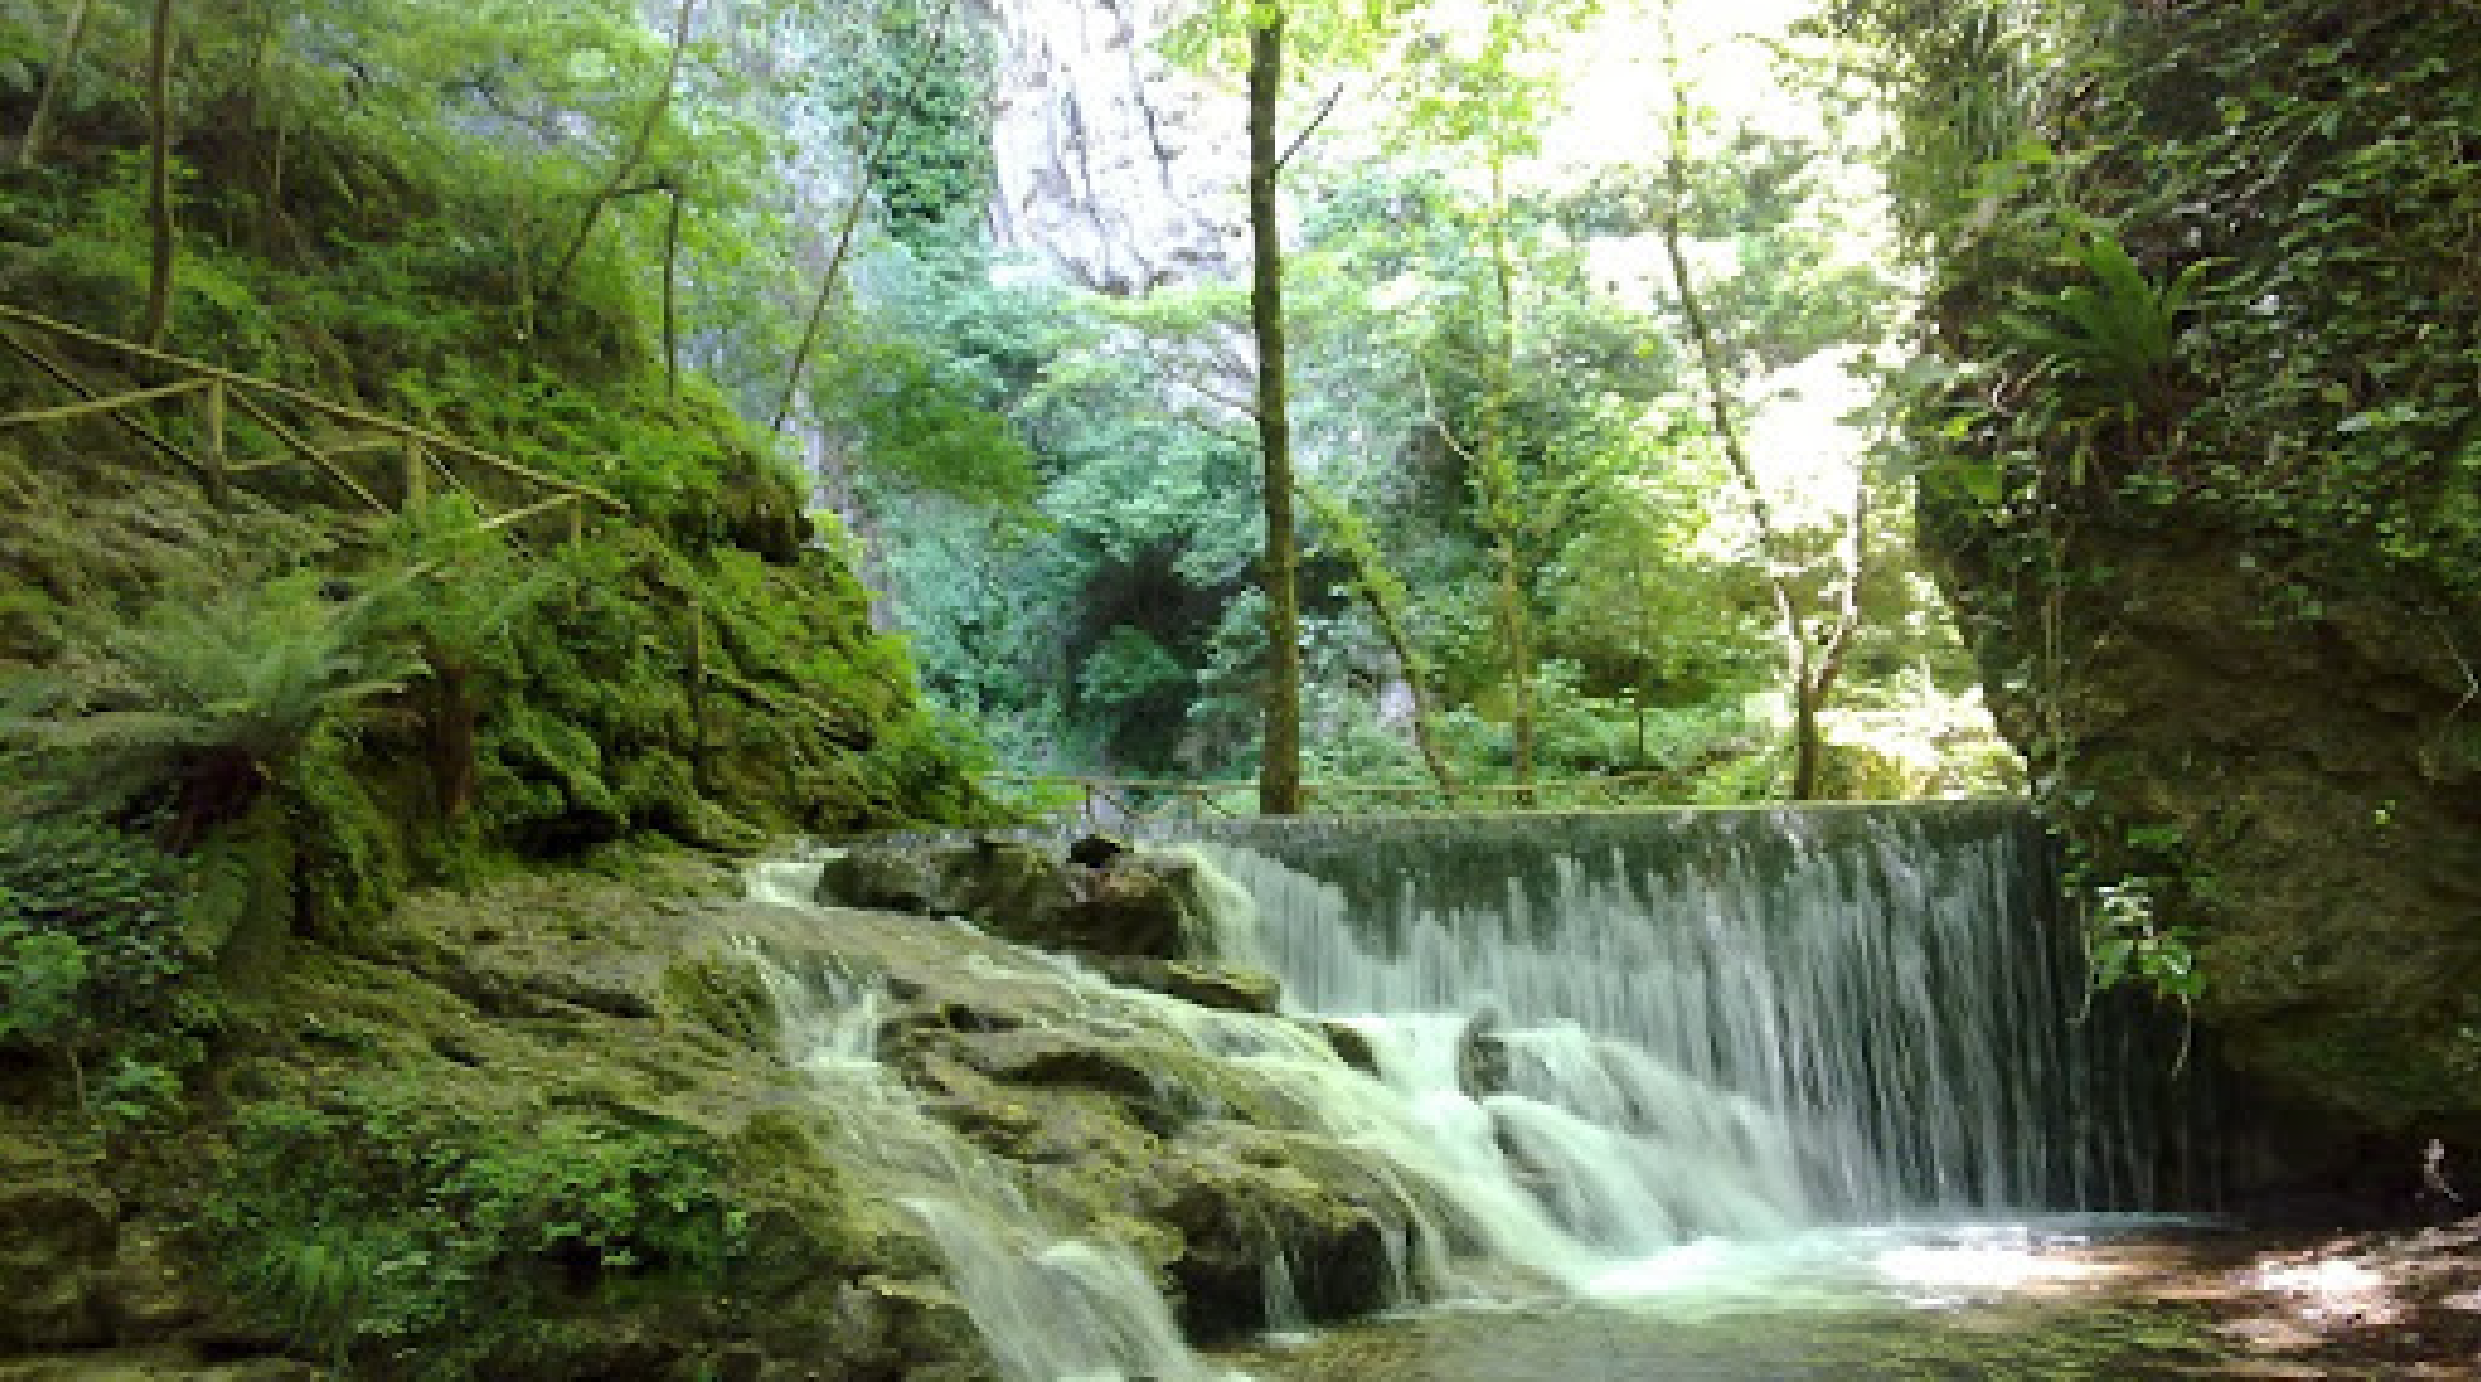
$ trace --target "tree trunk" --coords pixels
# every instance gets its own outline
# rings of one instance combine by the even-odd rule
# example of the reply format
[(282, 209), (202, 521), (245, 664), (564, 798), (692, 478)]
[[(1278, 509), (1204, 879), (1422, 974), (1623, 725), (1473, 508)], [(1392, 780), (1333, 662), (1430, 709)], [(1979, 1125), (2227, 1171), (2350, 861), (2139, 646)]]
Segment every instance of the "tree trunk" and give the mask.
[(1424, 763), (1443, 795), (1452, 802), (1460, 790), (1436, 734), (1427, 660), (1421, 656), (1411, 637), (1404, 610), (1404, 588), (1387, 565), (1362, 520), (1344, 501), (1303, 479), (1297, 486), (1301, 499), (1354, 569), (1354, 583), (1402, 670), (1413, 701), (1413, 736)]
[(666, 69), (660, 89), (650, 104), (632, 143), (607, 180), (589, 203), (583, 221), (542, 290), (545, 297), (555, 297), (564, 289), (568, 277), (585, 248), (598, 221), (611, 202), (620, 196), (648, 151), (663, 116), (671, 102), (685, 54), (686, 43), (698, 0), (683, 0), (677, 15)]
[[(1535, 777), (1536, 758), (1535, 693), (1530, 619), (1520, 559), (1512, 541), (1502, 539), (1499, 550), (1499, 596), (1504, 650), (1510, 669), (1513, 778), (1520, 789), (1529, 789)], [(1514, 799), (1520, 804), (1532, 804), (1530, 790), (1519, 790)]]
[(425, 637), (421, 651), (432, 674), (431, 764), (440, 818), (454, 822), (466, 813), (475, 798), (478, 783), (480, 708), (474, 684), (474, 668), (435, 639)]
[(677, 401), (679, 388), (679, 352), (677, 307), (678, 261), (682, 212), (682, 194), (677, 185), (669, 190), (669, 208), (667, 216), (663, 270), (662, 335), (668, 400)]
[(1654, 639), (1650, 611), (1653, 607), (1653, 594), (1642, 547), (1632, 542), (1630, 549), (1632, 591), (1635, 597), (1633, 630), (1637, 666), (1632, 698), (1635, 742), (1634, 767), (1642, 772), (1650, 766), (1648, 734)]
[[(1671, 202), (1662, 223), (1662, 237), (1675, 292), (1698, 355), (1711, 420), (1731, 469), (1749, 507), (1766, 584), (1778, 621), (1778, 638), (1785, 650), (1786, 676), (1795, 714), (1792, 800), (1806, 800), (1816, 792), (1820, 753), (1817, 716), (1831, 687), (1849, 623), (1827, 639), (1827, 653), (1814, 665), (1829, 669), (1824, 677), (1814, 676), (1807, 621), (1802, 617), (1786, 567), (1791, 556), (1774, 519), (1773, 508), (1746, 447), (1732, 394), (1729, 368), (1687, 264), (1679, 215), (1686, 201), (1689, 104), (1667, 41), (1666, 63), (1673, 90), (1666, 169)], [(1860, 572), (1854, 566), (1848, 593), (1857, 595)]]
[(1265, 537), (1263, 569), (1268, 657), (1263, 697), (1264, 721), (1259, 792), (1261, 814), (1294, 815), (1302, 810), (1299, 624), (1291, 446), (1288, 423), (1280, 232), (1276, 195), (1279, 162), (1275, 128), (1282, 73), (1283, 9), (1277, 4), (1253, 19), (1250, 29), (1248, 70), (1249, 210), (1253, 245), (1252, 322), (1258, 353), (1256, 412), (1262, 458)]
[(149, 195), (152, 247), (148, 292), (140, 340), (147, 346), (161, 348), (167, 337), (176, 263), (176, 232), (171, 173), (171, 61), (174, 38), (175, 0), (156, 0), (150, 46), (151, 149)]
[(1530, 805), (1535, 768), (1534, 679), (1523, 545), (1524, 515), (1506, 421), (1515, 367), (1515, 324), (1513, 316), (1512, 271), (1506, 229), (1505, 155), (1495, 146), (1490, 154), (1491, 208), (1489, 247), (1496, 329), (1486, 349), (1476, 462), (1486, 521), (1494, 536), (1498, 566), (1499, 624), (1510, 689), (1514, 780), (1520, 789), (1513, 799), (1520, 805)]
[(49, 136), (50, 125), (83, 43), (92, 0), (73, 0), (53, 62), (48, 70), (16, 155), (16, 165), (22, 169), (34, 167)]
[(1868, 476), (1865, 469), (1855, 477), (1855, 491), (1843, 538), (1845, 581), (1815, 653), (1805, 645), (1801, 648), (1796, 710), (1796, 754), (1793, 799), (1815, 800), (1821, 792), (1825, 749), (1819, 720), (1837, 685), (1852, 638), (1860, 623), (1859, 593), (1867, 571)]
[(1789, 796), (1794, 801), (1814, 801), (1820, 794), (1824, 757), (1824, 749), (1819, 721), (1819, 712), (1825, 689), (1805, 677), (1793, 690), (1794, 710), (1794, 772)]

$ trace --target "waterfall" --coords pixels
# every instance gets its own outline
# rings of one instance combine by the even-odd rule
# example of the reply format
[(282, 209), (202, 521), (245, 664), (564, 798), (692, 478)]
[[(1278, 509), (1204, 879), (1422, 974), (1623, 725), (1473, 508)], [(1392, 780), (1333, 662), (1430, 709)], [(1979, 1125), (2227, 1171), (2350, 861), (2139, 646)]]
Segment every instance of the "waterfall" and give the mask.
[[(1383, 1226), (1396, 1303), (1662, 1292), (1688, 1277), (1738, 1272), (1744, 1249), (1889, 1224), (1959, 1223), (2052, 1210), (2146, 1208), (2182, 1190), (2157, 1178), (2178, 1112), (2161, 1093), (2169, 1059), (2118, 1006), (2090, 1002), (2073, 933), (2054, 913), (2046, 844), (2021, 807), (1953, 805), (1248, 823), (1181, 832), (1224, 877), (1205, 928), (1224, 957), (1271, 967), (1283, 983), (1283, 1015), (1222, 1011), (1107, 982), (1071, 959), (1022, 949), (950, 920), (956, 968), (988, 981), (1003, 972), (1038, 1029), (1128, 1054), (1187, 1110), (1282, 1132), (1309, 1176), (1345, 1175)], [(862, 1177), (927, 1231), (996, 1363), (1015, 1382), (1084, 1378), (1206, 1378), (1138, 1254), (1077, 1222), (1008, 1160), (980, 1150), (929, 1113), (874, 1049), (891, 1000), (867, 973), (792, 971), (756, 953), (781, 1013), (787, 1056), (817, 1079)], [(1273, 1238), (1263, 1257), (1264, 1320), (1277, 1331), (1306, 1325), (1287, 1244)], [(761, 898), (808, 907), (818, 868), (778, 864), (758, 876)]]
[[(2019, 805), (1969, 802), (1245, 824), (1210, 833), (1212, 857), (1257, 903), (1257, 943), (1301, 1011), (1402, 1029), (1399, 1039), (1482, 1044), (1505, 1066), (1504, 1091), (1487, 1091), (1508, 1139), (1563, 1168), (1557, 1189), (1576, 1204), (1611, 1192), (1591, 1167), (1600, 1137), (1630, 1136), (1699, 1181), (1698, 1166), (1729, 1170), (1729, 1180), (1650, 1191), (1652, 1206), (1693, 1200), (1693, 1227), (1738, 1234), (1782, 1223), (1848, 1222), (2057, 1209), (2140, 1209), (2195, 1193), (2161, 1181), (2157, 1141), (2179, 1132), (2164, 1077), (2173, 1057), (2124, 1001), (2089, 1002), (2078, 938), (2056, 913), (2047, 840)], [(1398, 1073), (1407, 1088), (1447, 1089), (1443, 1052), (1432, 1049), (1428, 1074)], [(1438, 1014), (1466, 1014), (1462, 1030), (1437, 1022)], [(1646, 1226), (1603, 1225), (1619, 1239)]]
[[(900, 1205), (920, 1222), (945, 1258), (952, 1284), (1000, 1373), (1014, 1382), (1101, 1382), (1129, 1377), (1172, 1382), (1213, 1382), (1224, 1375), (1204, 1366), (1187, 1347), (1145, 1269), (1121, 1245), (1082, 1238), (1037, 1200), (1022, 1177), (932, 1116), (879, 1057), (876, 1045), (889, 1000), (881, 986), (831, 967), (798, 974), (754, 944), (744, 949), (776, 1005), (785, 1057), (815, 1082), (821, 1103), (838, 1113), (825, 1124), (850, 1168), (882, 1199)], [(761, 901), (807, 909), (816, 883), (816, 865), (762, 865), (751, 891)]]

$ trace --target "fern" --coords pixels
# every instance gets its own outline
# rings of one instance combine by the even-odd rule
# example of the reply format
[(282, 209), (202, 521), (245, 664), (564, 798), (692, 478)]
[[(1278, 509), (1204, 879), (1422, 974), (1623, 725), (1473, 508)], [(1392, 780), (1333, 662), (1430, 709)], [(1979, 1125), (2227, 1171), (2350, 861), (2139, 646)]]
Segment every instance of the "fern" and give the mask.
[(2070, 256), (2088, 278), (2049, 295), (2019, 292), (2020, 308), (2003, 314), (1999, 322), (2007, 344), (2039, 358), (2039, 370), (2092, 407), (2143, 406), (2151, 402), (2177, 365), (2178, 321), (2214, 260), (2194, 262), (2165, 284), (2156, 285), (2117, 239), (2096, 233)]
[(422, 667), (418, 661), (382, 637), (374, 622), (375, 599), (327, 600), (316, 579), (302, 575), (252, 586), (197, 605), (176, 598), (159, 601), (131, 625), (88, 630), (55, 665), (19, 674), (0, 687), (0, 740), (31, 759), (75, 805), (117, 813), (169, 798), (168, 840), (178, 846), (193, 841), (201, 830), (245, 812), (263, 789), (280, 778), (321, 723), (366, 721)]

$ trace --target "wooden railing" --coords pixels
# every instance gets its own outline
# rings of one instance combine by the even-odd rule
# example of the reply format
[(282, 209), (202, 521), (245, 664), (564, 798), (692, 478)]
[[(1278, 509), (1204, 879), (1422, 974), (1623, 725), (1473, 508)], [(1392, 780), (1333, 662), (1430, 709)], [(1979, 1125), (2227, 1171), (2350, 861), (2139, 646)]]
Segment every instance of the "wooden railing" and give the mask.
[[(1529, 784), (1502, 783), (1460, 784), (1451, 792), (1427, 782), (1304, 782), (1303, 802), (1306, 813), (1348, 815), (1375, 811), (1574, 810), (1649, 804), (1666, 789), (1676, 785), (1677, 773), (1647, 771), (1539, 781)], [(1061, 817), (1097, 829), (1133, 823), (1247, 818), (1257, 815), (1254, 781), (1207, 782), (1066, 775), (987, 774), (983, 779), (1003, 798), (1039, 815)]]
[[(64, 323), (15, 306), (0, 303), (0, 347), (31, 365), (76, 401), (0, 416), (0, 430), (106, 417), (158, 454), (192, 472), (219, 508), (227, 504), (236, 480), (293, 464), (309, 467), (357, 503), (382, 516), (423, 502), (436, 480), (464, 494), (483, 515), (485, 529), (507, 528), (541, 516), (565, 513), (571, 538), (581, 534), (589, 507), (625, 515), (628, 506), (600, 488), (551, 475), (454, 437), (264, 379)], [(108, 393), (90, 383), (32, 337), (109, 352), (171, 381)], [(139, 415), (177, 400), (194, 405), (191, 445), (177, 443)], [(236, 412), (277, 444), (282, 455), (243, 457), (231, 454)], [(515, 484), (519, 502), (496, 512), (470, 481), (483, 472)], [(376, 453), (388, 477), (368, 484), (345, 458)], [(330, 430), (323, 436), (284, 420), (286, 414), (313, 418)]]

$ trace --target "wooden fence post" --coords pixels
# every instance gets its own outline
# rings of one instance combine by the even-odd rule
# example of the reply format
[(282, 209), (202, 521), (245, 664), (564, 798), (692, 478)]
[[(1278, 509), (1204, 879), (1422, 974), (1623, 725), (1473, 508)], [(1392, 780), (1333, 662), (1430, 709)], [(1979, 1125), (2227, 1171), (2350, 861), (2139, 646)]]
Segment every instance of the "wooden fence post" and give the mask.
[(409, 513), (421, 506), (427, 495), (427, 458), (423, 445), (418, 439), (407, 437), (402, 440), (401, 454), (402, 468), (402, 489), (400, 505), (404, 512)]
[(226, 429), (226, 385), (219, 379), (208, 381), (204, 400), (204, 453), (205, 483), (211, 503), (220, 511), (229, 506), (229, 492)]
[(691, 633), (689, 651), (689, 696), (694, 740), (691, 758), (693, 784), (701, 794), (709, 792), (711, 730), (707, 697), (707, 625), (702, 603), (693, 598), (690, 604)]

